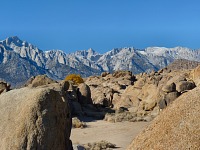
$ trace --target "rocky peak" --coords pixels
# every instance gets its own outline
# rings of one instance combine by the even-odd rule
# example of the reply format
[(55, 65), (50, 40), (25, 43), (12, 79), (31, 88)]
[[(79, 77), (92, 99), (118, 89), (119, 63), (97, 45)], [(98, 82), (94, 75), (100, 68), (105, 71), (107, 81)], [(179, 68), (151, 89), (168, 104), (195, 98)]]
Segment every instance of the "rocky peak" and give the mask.
[(121, 51), (121, 49), (119, 48), (115, 48), (105, 54), (106, 55), (115, 55)]
[(8, 37), (8, 38), (0, 42), (2, 44), (5, 46), (16, 47), (30, 47), (35, 48), (35, 46), (34, 46), (29, 43), (25, 41), (22, 41), (19, 37), (15, 36), (11, 36), (13, 37)]
[(76, 53), (71, 53), (70, 56), (74, 56), (79, 58), (82, 59), (80, 58), (84, 59), (87, 59), (92, 61), (96, 61), (97, 60), (96, 57), (98, 57), (98, 59), (101, 55), (91, 48), (87, 49), (89, 50), (81, 50), (74, 52)]
[(18, 36), (12, 36), (14, 37), (9, 37), (5, 40), (4, 40), (6, 45), (11, 45), (11, 43), (15, 44), (16, 45), (22, 46), (22, 42), (24, 42), (17, 37)]

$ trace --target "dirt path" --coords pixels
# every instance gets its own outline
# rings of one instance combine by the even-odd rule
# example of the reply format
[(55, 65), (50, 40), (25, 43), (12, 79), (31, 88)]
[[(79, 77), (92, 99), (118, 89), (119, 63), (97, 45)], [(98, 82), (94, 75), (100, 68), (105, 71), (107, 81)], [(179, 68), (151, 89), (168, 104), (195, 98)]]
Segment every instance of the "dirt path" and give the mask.
[(71, 139), (74, 145), (75, 144), (84, 144), (92, 142), (98, 142), (102, 140), (105, 140), (114, 144), (118, 147), (117, 150), (125, 150), (128, 145), (130, 144), (133, 139), (138, 133), (142, 131), (143, 128), (149, 124), (150, 123), (144, 122), (126, 122), (112, 123), (101, 120), (93, 122), (87, 122), (85, 123), (89, 126), (87, 128), (81, 129), (72, 129)]

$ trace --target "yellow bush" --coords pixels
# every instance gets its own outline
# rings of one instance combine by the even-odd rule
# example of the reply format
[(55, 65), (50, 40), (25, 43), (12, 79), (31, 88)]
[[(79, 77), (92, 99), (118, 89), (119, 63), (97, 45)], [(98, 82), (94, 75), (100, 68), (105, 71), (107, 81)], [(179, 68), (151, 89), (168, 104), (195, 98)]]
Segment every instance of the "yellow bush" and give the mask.
[(68, 81), (69, 81), (69, 80), (74, 82), (74, 84), (79, 85), (79, 84), (84, 82), (84, 81), (80, 75), (75, 74), (71, 74), (67, 76), (66, 76), (65, 80)]

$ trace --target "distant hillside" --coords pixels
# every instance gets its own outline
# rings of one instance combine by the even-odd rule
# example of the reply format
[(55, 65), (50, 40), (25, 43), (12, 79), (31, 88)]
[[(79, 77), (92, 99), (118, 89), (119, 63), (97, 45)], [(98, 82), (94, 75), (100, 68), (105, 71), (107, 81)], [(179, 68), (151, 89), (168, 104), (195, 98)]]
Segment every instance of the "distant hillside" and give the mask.
[(118, 70), (127, 70), (131, 71), (136, 74), (143, 72), (149, 72), (152, 70), (158, 70), (161, 68), (165, 67), (177, 59), (185, 59), (193, 61), (200, 61), (200, 50), (192, 50), (187, 48), (181, 47), (170, 48), (160, 47), (149, 47), (143, 50), (136, 49), (132, 47), (122, 48), (116, 48), (103, 54), (100, 54), (92, 49), (86, 50), (77, 51), (73, 53), (68, 54), (60, 50), (55, 50), (43, 51), (31, 44), (25, 41), (23, 41), (16, 36), (10, 37), (0, 42), (0, 79), (5, 80), (13, 85), (17, 85), (22, 84), (32, 76), (40, 74), (46, 74), (50, 77), (56, 80), (64, 79), (67, 74), (75, 73), (80, 74), (84, 77), (94, 75), (98, 75), (105, 71), (112, 72)]

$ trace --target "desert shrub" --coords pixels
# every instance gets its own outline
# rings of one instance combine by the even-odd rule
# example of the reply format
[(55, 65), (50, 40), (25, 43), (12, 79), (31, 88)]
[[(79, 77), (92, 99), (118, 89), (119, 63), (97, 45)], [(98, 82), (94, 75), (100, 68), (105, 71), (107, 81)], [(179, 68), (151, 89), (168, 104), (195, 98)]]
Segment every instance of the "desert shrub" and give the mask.
[(75, 128), (85, 128), (87, 126), (86, 123), (82, 122), (76, 117), (74, 118), (72, 118), (72, 127)]
[(68, 81), (69, 81), (69, 80), (74, 82), (74, 84), (79, 85), (79, 84), (84, 82), (84, 81), (80, 75), (75, 74), (71, 74), (67, 76), (66, 76), (65, 80)]
[(107, 141), (101, 140), (103, 141), (98, 142), (90, 143), (84, 145), (85, 149), (88, 150), (110, 150), (117, 147), (116, 146), (116, 145), (111, 143)]

